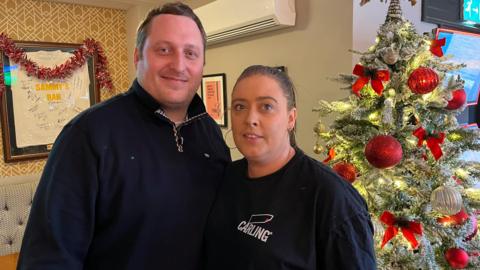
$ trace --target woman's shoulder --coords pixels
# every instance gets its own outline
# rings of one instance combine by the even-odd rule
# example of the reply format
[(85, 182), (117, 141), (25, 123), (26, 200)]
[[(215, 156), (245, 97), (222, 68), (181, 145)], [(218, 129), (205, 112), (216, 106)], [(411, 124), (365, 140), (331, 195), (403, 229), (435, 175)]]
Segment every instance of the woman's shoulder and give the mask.
[(343, 181), (330, 167), (323, 163), (307, 155), (301, 150), (297, 149), (298, 153), (298, 157), (294, 165), (295, 169), (299, 175), (314, 182), (318, 182), (318, 184), (333, 184)]
[(338, 198), (341, 197), (354, 197), (359, 198), (360, 196), (352, 184), (348, 182), (336, 173), (327, 165), (303, 153), (295, 165), (296, 169), (291, 172), (297, 175), (297, 179), (303, 182), (304, 184), (312, 187), (325, 198), (332, 197)]
[(226, 171), (232, 173), (230, 172), (239, 171), (246, 168), (247, 164), (247, 162), (244, 157), (243, 159), (235, 160), (233, 161), (228, 164), (226, 168)]
[(247, 169), (247, 162), (243, 157), (242, 159), (233, 161), (228, 164), (225, 169), (224, 173), (223, 182), (237, 182), (245, 177)]

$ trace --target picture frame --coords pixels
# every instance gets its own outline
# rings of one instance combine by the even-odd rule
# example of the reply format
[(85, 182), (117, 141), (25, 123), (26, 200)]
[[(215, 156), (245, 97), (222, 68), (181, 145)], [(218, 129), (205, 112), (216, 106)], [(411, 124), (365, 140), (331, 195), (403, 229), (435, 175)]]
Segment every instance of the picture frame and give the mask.
[(226, 73), (219, 73), (215, 74), (204, 75), (202, 79), (201, 88), (201, 96), (204, 103), (207, 112), (215, 121), (220, 127), (228, 127), (227, 110), (226, 83)]
[[(99, 87), (95, 77), (96, 56), (87, 58), (86, 63), (74, 71), (72, 75), (63, 79), (41, 80), (33, 76), (29, 77), (26, 72), (4, 54), (0, 52), (0, 76), (4, 76), (6, 90), (2, 95), (0, 103), (1, 124), (3, 141), (4, 159), (6, 163), (46, 158), (50, 151), (56, 138), (65, 125), (80, 112), (100, 101)], [(16, 46), (23, 49), (29, 58), (35, 57), (39, 66), (44, 66), (46, 62), (59, 61), (64, 62), (83, 44), (22, 41), (15, 41)]]

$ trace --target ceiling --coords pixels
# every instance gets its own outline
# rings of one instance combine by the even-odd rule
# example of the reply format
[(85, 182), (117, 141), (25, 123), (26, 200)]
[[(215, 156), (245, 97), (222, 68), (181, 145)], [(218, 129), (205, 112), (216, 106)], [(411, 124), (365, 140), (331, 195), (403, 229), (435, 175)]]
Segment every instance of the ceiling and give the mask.
[[(144, 5), (157, 6), (167, 2), (171, 2), (171, 0), (49, 0), (56, 2), (69, 3), (92, 6), (101, 7), (120, 9), (127, 10), (135, 6), (140, 5)], [(181, 1), (193, 8), (199, 7), (215, 0), (185, 0)]]

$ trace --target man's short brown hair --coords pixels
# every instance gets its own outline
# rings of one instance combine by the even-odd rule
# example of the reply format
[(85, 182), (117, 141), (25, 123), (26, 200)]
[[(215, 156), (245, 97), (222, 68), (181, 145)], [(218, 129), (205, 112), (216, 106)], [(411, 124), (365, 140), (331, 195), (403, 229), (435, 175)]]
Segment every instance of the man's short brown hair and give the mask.
[(190, 18), (194, 21), (198, 28), (201, 34), (203, 42), (204, 52), (206, 47), (206, 34), (202, 24), (200, 20), (197, 16), (189, 6), (179, 2), (172, 3), (168, 3), (160, 7), (150, 10), (146, 17), (143, 21), (139, 26), (137, 30), (136, 46), (137, 50), (138, 48), (139, 58), (143, 57), (142, 53), (146, 38), (147, 38), (152, 19), (157, 16), (163, 14), (168, 14), (173, 15), (184, 16)]

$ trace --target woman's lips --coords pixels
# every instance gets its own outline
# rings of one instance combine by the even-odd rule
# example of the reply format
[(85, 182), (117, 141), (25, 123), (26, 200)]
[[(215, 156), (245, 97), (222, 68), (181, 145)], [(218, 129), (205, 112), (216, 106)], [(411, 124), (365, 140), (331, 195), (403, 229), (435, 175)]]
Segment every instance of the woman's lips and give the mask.
[(242, 136), (248, 141), (254, 142), (259, 140), (263, 137), (257, 134), (251, 133), (246, 133)]

